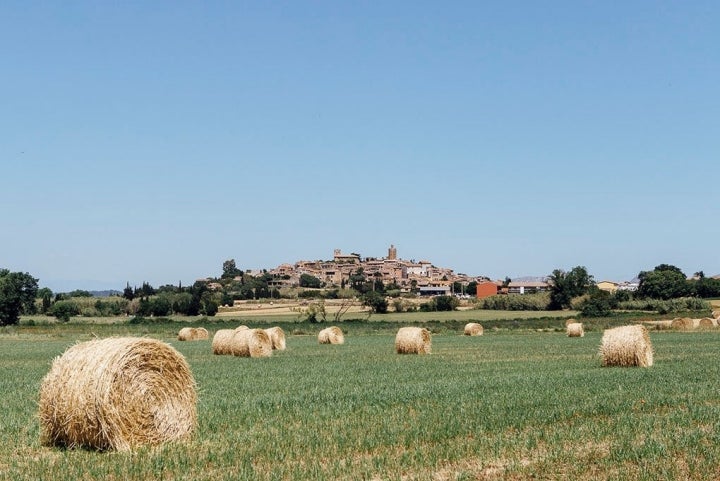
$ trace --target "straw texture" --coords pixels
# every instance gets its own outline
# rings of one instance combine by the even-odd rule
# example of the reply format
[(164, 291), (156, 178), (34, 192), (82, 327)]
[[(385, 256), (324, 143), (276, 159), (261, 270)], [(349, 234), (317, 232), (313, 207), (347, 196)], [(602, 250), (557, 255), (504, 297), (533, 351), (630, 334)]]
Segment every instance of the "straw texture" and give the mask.
[(395, 341), (395, 349), (398, 354), (431, 354), (431, 334), (429, 330), (425, 328), (413, 327), (403, 327), (398, 330)]
[(318, 335), (318, 342), (321, 344), (344, 344), (344, 335), (342, 331), (339, 327), (335, 326), (331, 326), (320, 331)]
[(215, 334), (213, 338), (212, 345), (212, 350), (213, 354), (218, 355), (232, 355), (232, 339), (236, 331), (232, 329), (219, 329)]
[(177, 339), (180, 341), (190, 341), (208, 339), (209, 335), (208, 331), (204, 328), (185, 327), (179, 331)]
[(61, 356), (54, 360), (50, 371), (42, 381), (39, 399), (39, 412), (41, 444), (73, 448), (82, 447), (100, 450), (129, 450), (141, 445), (155, 445), (171, 441), (186, 439), (195, 429), (197, 421), (196, 405), (197, 399), (195, 383), (188, 364), (182, 355), (168, 344), (153, 339), (125, 337), (89, 341), (72, 346)]
[(277, 327), (266, 328), (265, 331), (271, 339), (272, 345), (272, 349), (277, 350), (286, 350), (286, 337), (284, 332), (282, 328), (275, 326)]
[(583, 324), (575, 322), (567, 325), (566, 328), (566, 332), (568, 337), (584, 337), (584, 331)]
[(464, 330), (464, 335), (471, 336), (482, 336), (484, 331), (483, 326), (478, 323), (470, 322), (465, 325)]
[(258, 358), (259, 357), (268, 357), (272, 355), (272, 341), (269, 335), (263, 329), (244, 329), (235, 331), (231, 341), (231, 352), (234, 356)]
[(641, 325), (630, 325), (605, 330), (602, 338), (600, 352), (602, 359), (602, 366), (617, 366), (626, 367), (630, 366), (649, 367), (653, 365), (653, 351), (647, 329)]

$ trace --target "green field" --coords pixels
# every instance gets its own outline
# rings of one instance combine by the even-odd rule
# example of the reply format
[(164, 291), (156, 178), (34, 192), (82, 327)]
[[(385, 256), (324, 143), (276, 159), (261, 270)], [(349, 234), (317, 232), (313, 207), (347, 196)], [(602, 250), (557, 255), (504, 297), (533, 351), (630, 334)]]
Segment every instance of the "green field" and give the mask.
[[(720, 396), (717, 371), (720, 331), (691, 332), (651, 331), (656, 364), (650, 369), (601, 368), (597, 353), (602, 330), (591, 331), (583, 338), (569, 338), (557, 330), (487, 330), (483, 337), (468, 338), (449, 328), (433, 335), (433, 354), (426, 356), (397, 356), (393, 350), (393, 327), (372, 328), (366, 324), (346, 323), (346, 345), (319, 346), (309, 324), (296, 330), (308, 335), (288, 335), (288, 349), (263, 360), (211, 355), (210, 341), (175, 342), (172, 324), (153, 326), (56, 325), (7, 328), (0, 331), (0, 390), (5, 408), (0, 429), (0, 479), (94, 480), (157, 479), (180, 480), (335, 480), (616, 479), (717, 479), (720, 475)], [(133, 453), (70, 451), (40, 446), (36, 416), (38, 387), (52, 359), (78, 340), (127, 333), (161, 338), (176, 347), (188, 359), (199, 387), (199, 427), (189, 443), (141, 449)]]

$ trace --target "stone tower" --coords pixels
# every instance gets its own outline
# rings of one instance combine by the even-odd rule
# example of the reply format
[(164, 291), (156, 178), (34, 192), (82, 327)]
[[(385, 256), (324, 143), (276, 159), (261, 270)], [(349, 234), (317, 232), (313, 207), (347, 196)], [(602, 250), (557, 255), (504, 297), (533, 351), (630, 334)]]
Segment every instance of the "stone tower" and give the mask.
[(396, 260), (397, 258), (397, 250), (392, 243), (390, 247), (388, 250), (388, 259), (391, 260)]

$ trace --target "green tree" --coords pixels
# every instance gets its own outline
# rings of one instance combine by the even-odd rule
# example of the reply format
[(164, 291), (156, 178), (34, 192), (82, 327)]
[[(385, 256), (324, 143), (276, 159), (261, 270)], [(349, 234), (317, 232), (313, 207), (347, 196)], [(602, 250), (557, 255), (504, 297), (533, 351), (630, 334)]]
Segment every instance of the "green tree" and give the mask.
[(19, 323), (19, 317), (21, 313), (29, 311), (34, 304), (38, 289), (38, 279), (34, 278), (29, 273), (15, 272), (11, 272), (6, 269), (0, 269), (0, 325), (13, 325)]
[(699, 297), (703, 298), (707, 298), (720, 297), (720, 279), (716, 279), (702, 276), (692, 283), (694, 288), (695, 294)]
[(242, 271), (236, 267), (236, 263), (234, 259), (229, 259), (225, 261), (224, 260), (222, 268), (223, 272), (220, 278), (227, 279), (231, 279), (238, 276), (242, 276)]
[(132, 301), (135, 297), (134, 290), (129, 286), (129, 282), (127, 282), (125, 288), (124, 288), (122, 297), (128, 300), (128, 301)]
[(361, 298), (362, 304), (371, 308), (373, 313), (378, 313), (380, 314), (387, 313), (388, 309), (388, 303), (385, 297), (381, 293), (374, 291), (367, 291)]
[(68, 297), (93, 297), (93, 296), (89, 291), (85, 290), (76, 289), (68, 293)]
[(80, 314), (80, 310), (73, 300), (61, 300), (54, 303), (50, 309), (49, 312), (52, 316), (56, 317), (59, 321), (64, 322), (68, 322), (71, 316), (75, 316)]
[(367, 278), (362, 267), (359, 267), (356, 272), (350, 275), (349, 278), (351, 288), (361, 293), (368, 291), (366, 284)]
[(606, 317), (612, 315), (612, 309), (616, 308), (618, 302), (615, 296), (608, 292), (596, 288), (592, 289), (588, 298), (581, 303), (580, 308), (583, 317)]
[(163, 295), (151, 299), (150, 304), (150, 314), (156, 317), (161, 317), (170, 315), (172, 311), (172, 304), (168, 295)]
[(638, 276), (640, 280), (637, 293), (639, 297), (658, 299), (670, 299), (687, 296), (691, 293), (691, 286), (683, 272), (675, 266), (666, 264), (662, 264), (655, 267), (653, 271), (646, 271), (640, 272)]
[(193, 295), (188, 292), (183, 292), (173, 296), (172, 307), (173, 312), (184, 315), (196, 315), (198, 311), (195, 311), (195, 314), (191, 314), (193, 306)]
[(206, 299), (203, 303), (203, 308), (202, 310), (204, 315), (212, 317), (218, 312), (218, 302), (213, 299)]
[(459, 300), (452, 296), (443, 296), (438, 296), (434, 299), (435, 303), (435, 310), (440, 311), (454, 311), (459, 305)]
[(303, 273), (300, 277), (299, 283), (300, 287), (311, 288), (320, 288), (322, 284), (320, 279), (307, 273)]
[(141, 289), (135, 288), (134, 294), (134, 297), (148, 297), (156, 294), (156, 290), (147, 282), (143, 282)]
[(53, 294), (52, 290), (46, 287), (44, 287), (38, 290), (37, 295), (41, 300), (41, 313), (46, 314), (50, 308), (52, 304), (52, 300)]
[(550, 299), (549, 310), (559, 310), (570, 307), (573, 298), (587, 293), (589, 288), (593, 285), (594, 281), (592, 276), (588, 274), (587, 269), (583, 266), (576, 266), (568, 272), (556, 268), (549, 277), (550, 289)]

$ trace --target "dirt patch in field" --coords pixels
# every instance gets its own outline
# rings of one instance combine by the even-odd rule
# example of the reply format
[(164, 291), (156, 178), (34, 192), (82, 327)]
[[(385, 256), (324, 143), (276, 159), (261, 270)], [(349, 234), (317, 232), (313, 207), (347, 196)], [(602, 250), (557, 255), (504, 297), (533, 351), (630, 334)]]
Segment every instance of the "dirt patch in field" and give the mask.
[[(246, 316), (290, 315), (292, 314), (301, 315), (314, 301), (288, 301), (268, 302), (246, 301), (237, 302), (232, 306), (220, 306), (216, 316), (235, 316), (239, 315)], [(325, 310), (327, 315), (331, 315), (344, 308), (342, 300), (325, 300)], [(345, 311), (348, 313), (367, 313), (369, 309), (358, 302), (356, 302)]]

